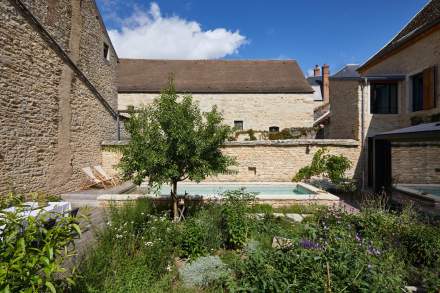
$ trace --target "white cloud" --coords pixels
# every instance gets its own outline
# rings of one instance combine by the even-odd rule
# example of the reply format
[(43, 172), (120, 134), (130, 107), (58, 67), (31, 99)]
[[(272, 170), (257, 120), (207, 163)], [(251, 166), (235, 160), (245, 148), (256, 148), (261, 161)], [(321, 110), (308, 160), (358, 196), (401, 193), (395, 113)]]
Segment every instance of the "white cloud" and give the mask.
[(111, 30), (108, 32), (119, 57), (132, 58), (165, 59), (212, 59), (221, 58), (227, 55), (237, 53), (239, 48), (243, 45), (247, 43), (247, 39), (237, 31), (233, 32), (223, 28), (219, 28), (203, 31), (199, 23), (192, 21), (188, 21), (177, 16), (167, 17), (162, 16), (158, 4), (153, 2), (147, 12), (138, 10), (121, 24), (121, 30)]

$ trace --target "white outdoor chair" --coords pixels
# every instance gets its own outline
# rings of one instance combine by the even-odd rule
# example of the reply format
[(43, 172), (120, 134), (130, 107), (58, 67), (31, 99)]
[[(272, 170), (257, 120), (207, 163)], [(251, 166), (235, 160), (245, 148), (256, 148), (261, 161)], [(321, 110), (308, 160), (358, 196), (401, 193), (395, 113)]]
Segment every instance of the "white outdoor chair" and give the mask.
[(106, 182), (103, 180), (97, 178), (94, 173), (91, 167), (85, 167), (81, 169), (87, 175), (88, 179), (81, 187), (83, 189), (85, 189), (96, 186), (100, 186), (104, 188), (106, 188)]
[(115, 178), (108, 175), (108, 173), (104, 170), (102, 166), (98, 165), (93, 167), (95, 168), (94, 169), (98, 175), (99, 178), (105, 182), (109, 182), (114, 186), (116, 186), (117, 183)]

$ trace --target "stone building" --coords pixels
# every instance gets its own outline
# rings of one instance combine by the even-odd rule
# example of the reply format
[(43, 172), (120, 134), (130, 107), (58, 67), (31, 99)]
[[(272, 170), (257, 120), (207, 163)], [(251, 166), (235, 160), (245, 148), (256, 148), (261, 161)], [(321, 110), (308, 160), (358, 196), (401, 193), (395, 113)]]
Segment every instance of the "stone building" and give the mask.
[(317, 64), (313, 71), (313, 76), (307, 77), (307, 81), (314, 91), (314, 99), (315, 103), (314, 114), (314, 121), (313, 126), (318, 130), (315, 138), (323, 139), (328, 137), (330, 117), (330, 70), (329, 65), (325, 64), (322, 67), (322, 74), (321, 69)]
[(52, 193), (57, 193), (78, 189), (83, 178), (80, 168), (102, 163), (101, 144), (103, 140), (114, 139), (116, 134), (117, 94), (115, 78), (118, 58), (113, 48), (94, 0), (1, 0), (0, 6), (0, 194), (14, 190), (18, 192), (44, 191)]
[(361, 110), (359, 104), (361, 92), (361, 79), (359, 74), (357, 71), (360, 65), (352, 64), (347, 64), (345, 66), (330, 77), (330, 81), (331, 85), (330, 90), (330, 122), (328, 126), (327, 138), (336, 139), (352, 139), (359, 140), (360, 131), (359, 123)]
[[(357, 69), (346, 67), (342, 70), (350, 73), (331, 76), (330, 99), (330, 123), (329, 138), (343, 138), (360, 140), (363, 151), (362, 156), (364, 179), (371, 184), (373, 173), (373, 137), (382, 133), (421, 123), (440, 121), (440, 86), (438, 70), (440, 63), (440, 0), (430, 0), (393, 39)], [(421, 143), (405, 144), (393, 143), (392, 152), (392, 182), (419, 183), (440, 183), (440, 166), (440, 147), (439, 142), (425, 142)]]
[(191, 93), (198, 102), (202, 111), (209, 111), (215, 104), (223, 113), (225, 123), (239, 130), (252, 129), (256, 131), (276, 131), (286, 128), (296, 127), (310, 128), (313, 124), (313, 111), (314, 107), (313, 92), (296, 61), (291, 60), (277, 61), (175, 60), (149, 60), (121, 59), (118, 68), (118, 110), (125, 111), (129, 105), (137, 107), (152, 102), (166, 85), (170, 74), (174, 75), (176, 90), (180, 93)]

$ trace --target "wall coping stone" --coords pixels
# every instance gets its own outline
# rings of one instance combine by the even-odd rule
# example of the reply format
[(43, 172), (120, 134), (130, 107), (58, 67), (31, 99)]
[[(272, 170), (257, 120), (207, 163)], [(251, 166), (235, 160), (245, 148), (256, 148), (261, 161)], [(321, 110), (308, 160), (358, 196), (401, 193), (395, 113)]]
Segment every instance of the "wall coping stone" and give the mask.
[[(227, 147), (241, 147), (246, 146), (250, 147), (257, 146), (277, 146), (281, 147), (288, 146), (302, 146), (306, 145), (315, 146), (313, 145), (322, 146), (332, 146), (353, 147), (357, 147), (361, 144), (359, 141), (351, 139), (291, 139), (289, 140), (266, 140), (244, 141), (236, 141), (226, 142), (225, 145)], [(120, 146), (127, 145), (129, 141), (127, 140), (122, 140), (118, 141), (114, 140), (107, 141), (103, 141), (101, 145), (104, 147), (107, 146)]]

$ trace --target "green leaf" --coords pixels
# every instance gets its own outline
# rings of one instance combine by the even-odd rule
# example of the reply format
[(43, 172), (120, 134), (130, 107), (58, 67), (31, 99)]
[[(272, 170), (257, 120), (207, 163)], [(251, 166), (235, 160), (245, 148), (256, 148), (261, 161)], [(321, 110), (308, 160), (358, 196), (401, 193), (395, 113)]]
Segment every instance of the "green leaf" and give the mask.
[(48, 253), (50, 261), (51, 260), (53, 259), (54, 253), (53, 247), (49, 246), (48, 249)]
[(46, 284), (47, 289), (48, 287), (49, 289), (52, 293), (56, 293), (56, 290), (54, 286), (50, 281), (46, 281), (45, 286)]
[(78, 224), (72, 224), (72, 226), (78, 234), (79, 235), (81, 235), (81, 230)]

